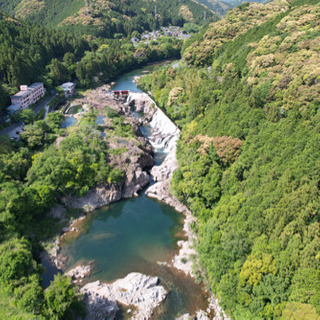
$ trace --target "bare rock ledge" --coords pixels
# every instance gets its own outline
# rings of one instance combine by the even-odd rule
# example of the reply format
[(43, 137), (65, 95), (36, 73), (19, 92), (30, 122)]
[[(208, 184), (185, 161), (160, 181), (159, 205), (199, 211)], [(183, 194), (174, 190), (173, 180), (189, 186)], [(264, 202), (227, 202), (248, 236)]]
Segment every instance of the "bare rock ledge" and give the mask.
[(119, 308), (118, 307), (117, 302), (127, 306), (134, 306), (136, 310), (131, 319), (142, 320), (149, 319), (153, 313), (154, 308), (158, 306), (166, 297), (167, 293), (163, 287), (159, 283), (159, 278), (145, 275), (140, 273), (130, 273), (125, 278), (117, 280), (110, 284), (103, 283), (99, 281), (89, 283), (80, 289), (84, 294), (88, 314), (85, 320), (95, 320), (114, 319), (115, 315)]

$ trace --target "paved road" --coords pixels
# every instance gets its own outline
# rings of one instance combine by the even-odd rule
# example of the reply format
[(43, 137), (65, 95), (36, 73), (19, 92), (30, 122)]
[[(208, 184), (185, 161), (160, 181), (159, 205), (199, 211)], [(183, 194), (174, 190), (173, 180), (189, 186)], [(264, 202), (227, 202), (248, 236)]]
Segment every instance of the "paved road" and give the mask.
[[(23, 130), (23, 126), (21, 122), (16, 122), (18, 123), (14, 123), (4, 129), (0, 131), (0, 135), (8, 135), (12, 138), (19, 139), (20, 137), (18, 133), (16, 132), (19, 132)], [(39, 113), (41, 109), (47, 105), (56, 95), (57, 94), (53, 94), (53, 95), (47, 97), (42, 100), (39, 104), (34, 110), (37, 113)]]

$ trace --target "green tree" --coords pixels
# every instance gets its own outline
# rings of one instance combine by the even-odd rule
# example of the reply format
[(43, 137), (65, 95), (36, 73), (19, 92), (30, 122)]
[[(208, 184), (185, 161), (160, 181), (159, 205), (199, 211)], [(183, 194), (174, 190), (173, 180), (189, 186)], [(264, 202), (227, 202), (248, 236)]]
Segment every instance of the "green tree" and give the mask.
[(292, 290), (291, 294), (289, 298), (290, 301), (300, 302), (314, 305), (319, 313), (320, 311), (320, 271), (310, 268), (299, 268), (295, 274), (292, 280)]
[(53, 113), (49, 113), (46, 118), (45, 121), (48, 125), (53, 131), (57, 131), (59, 128), (61, 124), (64, 120), (64, 116), (62, 113), (58, 112), (51, 112)]
[(8, 94), (4, 89), (2, 84), (0, 82), (0, 111), (1, 113), (4, 112), (9, 105), (10, 103), (9, 95)]
[(63, 319), (73, 319), (73, 312), (79, 315), (83, 314), (83, 308), (78, 294), (76, 288), (72, 283), (70, 277), (67, 277), (61, 274), (54, 275), (54, 281), (50, 285), (44, 292), (45, 305), (44, 314), (49, 318), (54, 320)]
[(64, 55), (63, 60), (64, 64), (65, 63), (68, 68), (75, 64), (76, 64), (76, 59), (73, 53), (69, 52), (68, 52)]
[(35, 118), (36, 120), (36, 113), (31, 109), (23, 109), (13, 116), (19, 121), (22, 121), (25, 125), (32, 123), (33, 125)]
[(282, 313), (283, 320), (320, 320), (320, 317), (315, 308), (315, 307), (309, 304), (300, 303), (296, 302), (291, 302), (293, 303), (288, 303)]
[(14, 152), (2, 155), (0, 155), (0, 163), (1, 167), (0, 172), (2, 172), (5, 180), (12, 180), (10, 179), (16, 180), (23, 181), (24, 178), (30, 166), (30, 154), (28, 149), (26, 148), (21, 148), (18, 152)]
[(25, 283), (18, 287), (14, 290), (15, 300), (15, 304), (21, 309), (25, 310), (30, 313), (41, 314), (44, 300), (43, 293), (43, 289), (40, 283), (40, 278), (38, 274), (34, 274), (26, 279), (26, 283)]
[(14, 287), (17, 282), (23, 277), (27, 276), (33, 272), (35, 268), (35, 262), (32, 258), (31, 247), (28, 241), (24, 239), (12, 238), (10, 240), (3, 242), (0, 246), (0, 283), (5, 286)]
[(30, 218), (24, 213), (25, 205), (25, 200), (23, 196), (23, 189), (19, 183), (13, 182), (6, 182), (1, 184), (0, 185), (0, 235), (4, 237), (4, 233), (8, 233), (23, 229), (25, 220), (27, 220)]
[(68, 70), (62, 62), (61, 62), (56, 58), (53, 58), (49, 67), (50, 69), (50, 73), (51, 73), (53, 78), (59, 83), (65, 82), (69, 80), (69, 74)]
[(24, 131), (20, 134), (22, 140), (26, 143), (29, 148), (34, 149), (44, 146), (47, 142), (51, 142), (56, 138), (48, 133), (51, 131), (50, 128), (46, 122), (42, 120), (37, 121), (33, 123), (35, 124), (30, 124), (24, 127)]

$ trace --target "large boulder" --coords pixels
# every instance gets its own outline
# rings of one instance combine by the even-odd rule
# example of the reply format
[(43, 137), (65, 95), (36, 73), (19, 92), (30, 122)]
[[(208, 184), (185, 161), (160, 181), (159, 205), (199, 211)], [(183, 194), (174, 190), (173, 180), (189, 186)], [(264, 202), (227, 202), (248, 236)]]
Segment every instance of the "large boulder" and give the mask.
[[(84, 293), (88, 314), (87, 319), (105, 319), (99, 317), (104, 316), (111, 320), (112, 311), (116, 310), (116, 306), (117, 302), (127, 306), (135, 306), (135, 311), (131, 319), (135, 319), (140, 320), (149, 319), (153, 313), (153, 311), (166, 297), (166, 291), (159, 283), (159, 278), (145, 275), (140, 273), (130, 273), (124, 278), (116, 281), (110, 284), (103, 283), (98, 281), (87, 284), (80, 290)], [(103, 309), (105, 313), (103, 314)]]
[(88, 192), (85, 196), (81, 197), (68, 197), (66, 196), (62, 198), (63, 203), (66, 205), (73, 208), (83, 208), (86, 212), (90, 212), (98, 208), (103, 207), (111, 203), (121, 199), (122, 191), (122, 185), (107, 185), (105, 186), (97, 187), (90, 190)]

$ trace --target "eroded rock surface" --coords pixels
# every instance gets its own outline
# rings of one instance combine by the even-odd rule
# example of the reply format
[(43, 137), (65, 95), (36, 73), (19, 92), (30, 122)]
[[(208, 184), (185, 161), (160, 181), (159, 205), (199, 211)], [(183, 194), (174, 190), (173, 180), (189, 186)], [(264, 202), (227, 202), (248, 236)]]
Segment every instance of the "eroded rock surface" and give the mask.
[[(154, 308), (158, 306), (166, 297), (166, 291), (159, 283), (159, 278), (145, 275), (140, 273), (130, 273), (124, 278), (116, 281), (110, 284), (106, 284), (99, 281), (93, 282), (86, 285), (81, 289), (85, 296), (85, 302), (89, 313), (87, 317), (88, 320), (95, 319), (106, 319), (102, 316), (112, 319), (112, 311), (116, 309), (116, 304), (118, 302), (127, 306), (135, 306), (136, 312), (132, 315), (132, 319), (142, 320), (145, 319), (149, 319), (153, 312)], [(101, 313), (105, 310), (105, 315)]]
[(81, 197), (63, 197), (62, 200), (66, 206), (74, 208), (83, 208), (87, 212), (93, 211), (97, 208), (105, 206), (111, 203), (121, 199), (122, 193), (122, 185), (107, 185), (105, 186), (97, 187), (90, 190), (88, 192), (85, 196)]
[(65, 273), (66, 275), (71, 277), (75, 283), (79, 283), (83, 281), (84, 278), (88, 276), (91, 272), (92, 270), (92, 266), (90, 265), (81, 265), (72, 269)]

